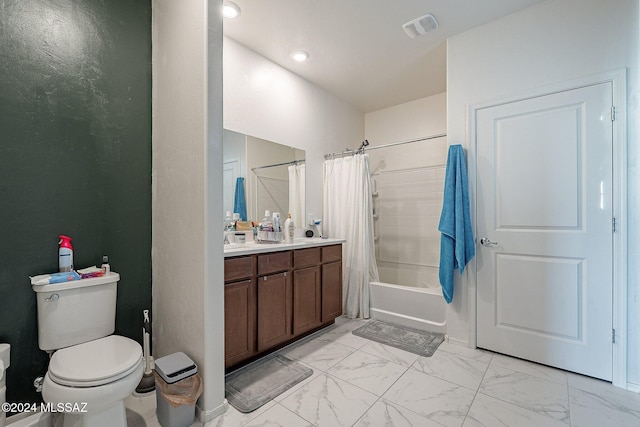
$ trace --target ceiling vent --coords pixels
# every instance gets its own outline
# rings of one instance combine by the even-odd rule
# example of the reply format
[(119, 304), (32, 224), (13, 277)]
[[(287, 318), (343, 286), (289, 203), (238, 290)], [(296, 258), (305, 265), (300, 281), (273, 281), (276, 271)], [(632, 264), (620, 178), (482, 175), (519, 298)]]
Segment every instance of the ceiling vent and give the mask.
[(425, 34), (438, 28), (438, 22), (432, 14), (427, 14), (402, 25), (403, 30), (410, 38), (414, 38)]

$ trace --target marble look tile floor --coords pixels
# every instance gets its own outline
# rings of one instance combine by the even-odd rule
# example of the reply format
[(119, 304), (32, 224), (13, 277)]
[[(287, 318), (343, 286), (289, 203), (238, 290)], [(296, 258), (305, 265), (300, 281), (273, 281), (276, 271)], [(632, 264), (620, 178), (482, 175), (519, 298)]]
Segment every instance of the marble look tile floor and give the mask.
[[(312, 376), (252, 413), (242, 414), (230, 406), (225, 414), (207, 423), (206, 427), (277, 426), (288, 427), (308, 426), (329, 427), (351, 426), (358, 427), (442, 427), (565, 427), (640, 426), (640, 394), (616, 388), (605, 382), (482, 350), (469, 349), (443, 342), (432, 358), (422, 357), (352, 335), (350, 331), (362, 325), (364, 321), (338, 318), (335, 325), (279, 351), (285, 355), (313, 368)], [(126, 402), (129, 427), (160, 427), (155, 412), (155, 394), (144, 397), (130, 397)], [(202, 427), (197, 421), (192, 427)]]

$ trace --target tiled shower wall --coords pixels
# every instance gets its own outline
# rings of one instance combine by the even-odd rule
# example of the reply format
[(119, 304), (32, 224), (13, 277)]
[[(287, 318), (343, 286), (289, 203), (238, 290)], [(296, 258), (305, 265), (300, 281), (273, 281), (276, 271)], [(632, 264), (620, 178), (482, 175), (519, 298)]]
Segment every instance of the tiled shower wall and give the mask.
[(440, 243), (440, 234), (437, 229), (442, 206), (445, 165), (438, 165), (401, 170), (375, 172), (372, 176), (378, 194), (374, 193), (374, 233), (376, 237), (376, 257), (381, 282), (418, 287), (437, 287)]

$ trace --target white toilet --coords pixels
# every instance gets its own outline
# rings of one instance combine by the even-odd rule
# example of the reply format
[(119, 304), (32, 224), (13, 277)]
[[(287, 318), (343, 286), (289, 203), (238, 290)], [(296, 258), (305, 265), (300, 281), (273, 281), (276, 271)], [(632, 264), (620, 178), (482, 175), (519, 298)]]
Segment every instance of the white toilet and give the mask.
[(63, 427), (123, 427), (127, 425), (124, 401), (135, 389), (143, 375), (143, 362), (141, 346), (137, 342), (125, 337), (114, 335), (116, 306), (117, 283), (120, 276), (112, 271), (104, 276), (56, 284), (31, 286), (37, 295), (38, 327), (39, 348), (49, 352), (54, 351), (44, 380), (42, 393), (44, 402), (51, 406), (51, 411), (63, 413)]

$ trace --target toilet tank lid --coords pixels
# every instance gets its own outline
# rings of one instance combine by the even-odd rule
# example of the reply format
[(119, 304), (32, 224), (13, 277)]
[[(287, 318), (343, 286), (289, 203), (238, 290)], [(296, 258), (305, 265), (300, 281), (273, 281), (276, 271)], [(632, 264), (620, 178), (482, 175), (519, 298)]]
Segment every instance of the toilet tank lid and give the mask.
[(119, 273), (111, 272), (102, 276), (59, 283), (43, 285), (32, 285), (32, 289), (36, 292), (52, 292), (83, 287), (102, 285), (107, 283), (118, 282), (120, 278)]

